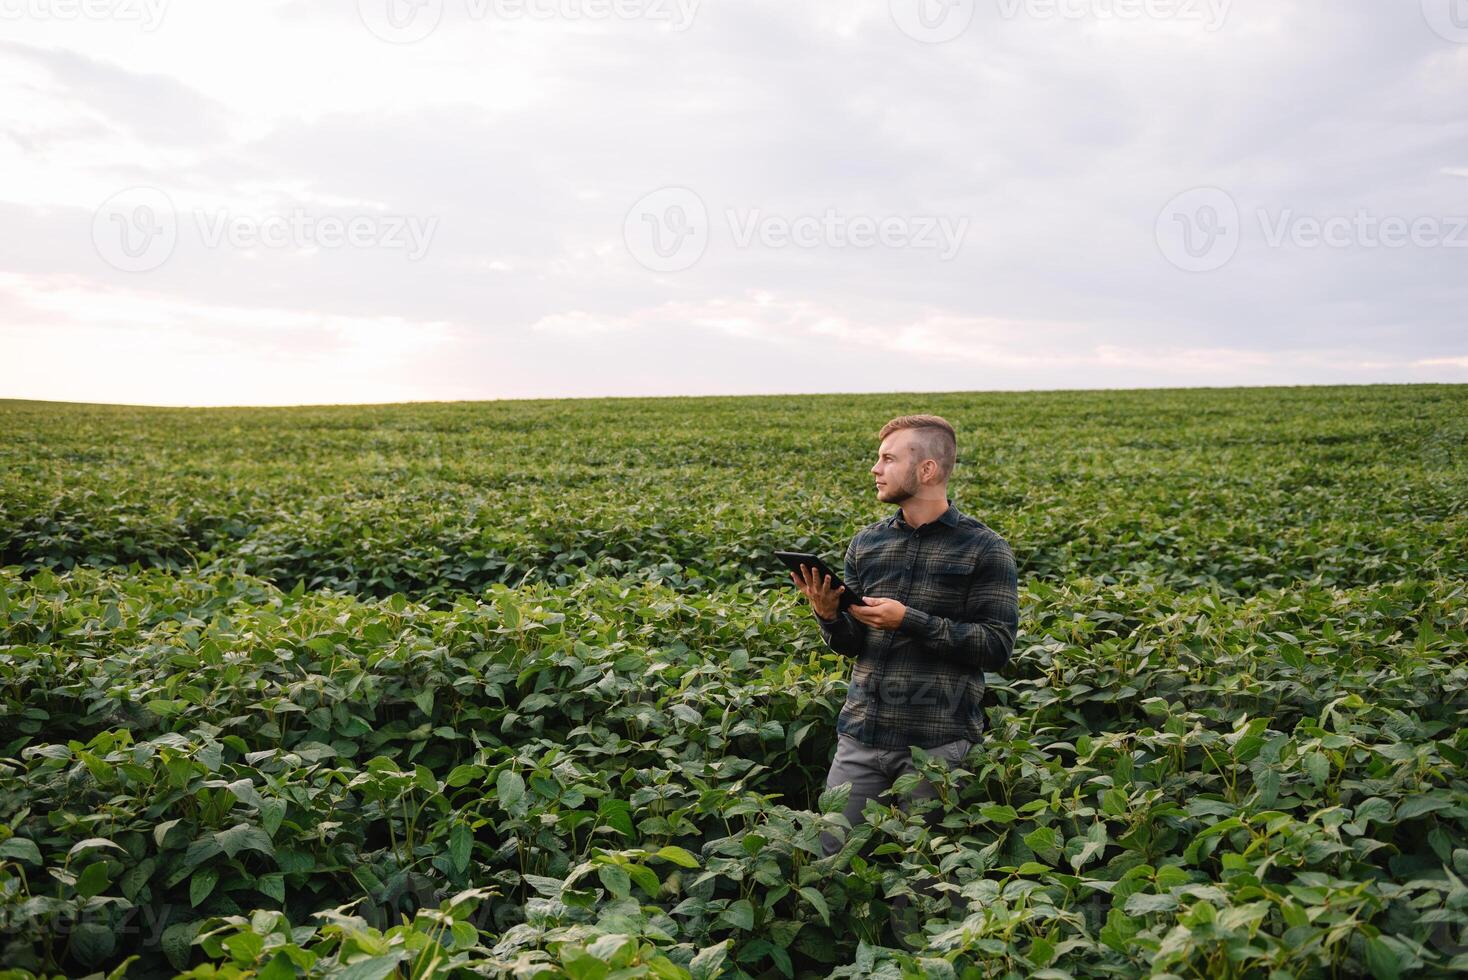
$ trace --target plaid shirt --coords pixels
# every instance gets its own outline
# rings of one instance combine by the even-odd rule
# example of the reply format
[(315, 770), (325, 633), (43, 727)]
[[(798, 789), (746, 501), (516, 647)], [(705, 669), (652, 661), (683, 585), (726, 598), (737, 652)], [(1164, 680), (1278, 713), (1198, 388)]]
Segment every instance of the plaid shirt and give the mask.
[(849, 587), (866, 596), (894, 598), (908, 607), (896, 631), (867, 627), (845, 610), (833, 621), (819, 620), (825, 641), (833, 651), (855, 658), (846, 699), (836, 729), (877, 748), (931, 747), (959, 739), (980, 742), (984, 725), (981, 703), (985, 670), (1000, 671), (1011, 655), (1018, 622), (1017, 570), (1012, 553), (1006, 541), (983, 523), (956, 510), (950, 498), (947, 510), (938, 518), (914, 530), (903, 518), (902, 510), (857, 532), (846, 551), (843, 576)]

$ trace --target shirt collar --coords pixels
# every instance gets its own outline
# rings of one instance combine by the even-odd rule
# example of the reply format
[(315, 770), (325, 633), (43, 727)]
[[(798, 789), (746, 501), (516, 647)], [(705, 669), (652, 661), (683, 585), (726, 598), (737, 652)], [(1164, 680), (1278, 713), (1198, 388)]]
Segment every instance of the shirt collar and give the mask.
[[(958, 524), (959, 513), (952, 501), (951, 497), (947, 498), (948, 508), (935, 520), (950, 527), (954, 527)], [(900, 505), (889, 520), (888, 525), (895, 527), (900, 524), (906, 526)]]

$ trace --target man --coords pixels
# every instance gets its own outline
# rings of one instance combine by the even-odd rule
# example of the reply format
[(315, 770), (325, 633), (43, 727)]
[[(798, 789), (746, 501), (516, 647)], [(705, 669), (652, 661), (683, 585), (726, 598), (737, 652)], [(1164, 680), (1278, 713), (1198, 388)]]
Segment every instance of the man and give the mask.
[[(982, 737), (984, 672), (1001, 670), (1011, 656), (1018, 620), (1017, 576), (1013, 554), (1004, 539), (980, 521), (956, 510), (946, 490), (957, 453), (954, 427), (937, 415), (896, 417), (881, 429), (877, 463), (871, 468), (880, 502), (901, 505), (892, 516), (862, 528), (845, 553), (844, 578), (865, 601), (838, 612), (840, 592), (808, 566), (791, 577), (809, 600), (830, 649), (854, 658), (847, 698), (837, 721), (838, 745), (825, 785), (852, 784), (844, 814), (852, 826), (860, 825), (866, 800), (885, 794), (897, 777), (914, 770), (910, 746), (919, 746), (949, 765), (957, 764)], [(826, 855), (839, 851), (840, 840), (828, 833), (821, 835)], [(937, 796), (930, 782), (923, 780), (911, 794), (916, 798)]]

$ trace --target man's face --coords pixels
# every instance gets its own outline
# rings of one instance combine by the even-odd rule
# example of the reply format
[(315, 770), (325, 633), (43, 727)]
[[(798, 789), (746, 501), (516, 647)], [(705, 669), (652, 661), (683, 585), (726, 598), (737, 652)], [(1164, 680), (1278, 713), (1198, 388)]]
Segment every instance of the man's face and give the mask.
[(910, 428), (891, 433), (879, 446), (877, 463), (869, 471), (874, 475), (879, 502), (901, 504), (915, 496), (920, 488), (918, 469), (918, 455), (914, 442), (916, 433)]

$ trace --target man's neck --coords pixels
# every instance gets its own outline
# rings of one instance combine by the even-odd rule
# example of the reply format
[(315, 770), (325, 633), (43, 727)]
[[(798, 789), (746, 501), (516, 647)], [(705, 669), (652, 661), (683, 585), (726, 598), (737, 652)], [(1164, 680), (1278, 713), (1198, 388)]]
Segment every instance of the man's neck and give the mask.
[(918, 528), (937, 519), (948, 509), (949, 504), (946, 493), (937, 497), (915, 498), (910, 499), (901, 505), (904, 521), (913, 528)]

